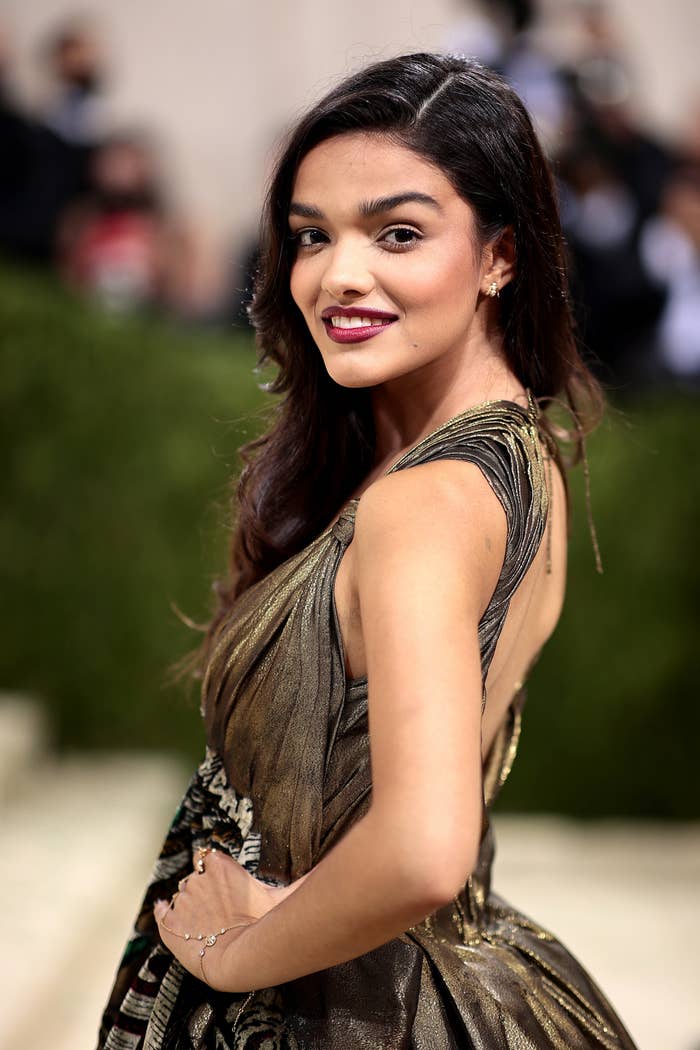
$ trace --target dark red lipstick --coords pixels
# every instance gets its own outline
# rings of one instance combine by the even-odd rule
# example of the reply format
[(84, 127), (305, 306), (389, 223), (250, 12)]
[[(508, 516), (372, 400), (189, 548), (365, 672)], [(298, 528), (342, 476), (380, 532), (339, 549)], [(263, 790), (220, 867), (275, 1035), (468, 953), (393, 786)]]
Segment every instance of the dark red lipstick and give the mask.
[[(398, 319), (397, 315), (366, 307), (349, 307), (331, 306), (323, 310), (321, 317), (330, 338), (334, 341), (340, 343), (352, 343), (367, 340), (381, 333)], [(333, 324), (333, 318), (360, 318), (371, 323), (361, 325), (355, 324), (351, 327), (342, 327)]]

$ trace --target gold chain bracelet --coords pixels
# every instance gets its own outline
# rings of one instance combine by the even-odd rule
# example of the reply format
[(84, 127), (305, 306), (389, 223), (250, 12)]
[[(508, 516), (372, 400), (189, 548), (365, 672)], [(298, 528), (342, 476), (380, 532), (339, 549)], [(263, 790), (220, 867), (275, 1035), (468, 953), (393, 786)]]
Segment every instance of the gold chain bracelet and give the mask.
[(187, 941), (192, 940), (202, 941), (204, 942), (199, 951), (200, 968), (204, 982), (208, 984), (204, 971), (203, 963), (203, 959), (206, 953), (206, 948), (215, 946), (219, 937), (233, 929), (239, 927), (252, 925), (256, 921), (255, 919), (222, 927), (218, 930), (207, 935), (201, 932), (196, 935), (190, 932), (186, 932), (182, 933), (171, 928), (161, 919), (161, 923), (162, 928), (176, 936)]

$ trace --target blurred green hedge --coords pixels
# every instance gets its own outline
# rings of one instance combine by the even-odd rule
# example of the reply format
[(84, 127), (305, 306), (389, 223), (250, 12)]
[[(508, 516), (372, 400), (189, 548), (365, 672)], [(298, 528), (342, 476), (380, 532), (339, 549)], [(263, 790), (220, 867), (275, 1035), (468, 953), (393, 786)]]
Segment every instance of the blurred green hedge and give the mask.
[(613, 399), (604, 423), (587, 439), (592, 509), (604, 571), (598, 575), (586, 515), (584, 480), (581, 464), (571, 472), (574, 520), (564, 613), (531, 673), (517, 761), (498, 806), (510, 810), (550, 810), (583, 816), (613, 814), (685, 818), (700, 816), (697, 757), (700, 723), (696, 669), (699, 631), (700, 559), (698, 555), (700, 470), (693, 442), (698, 433), (698, 400), (690, 392), (679, 389), (630, 393)]
[(8, 456), (0, 478), (0, 548), (2, 552), (0, 686), (37, 694), (48, 702), (59, 746), (179, 748), (192, 755), (199, 754), (203, 742), (195, 684), (167, 685), (172, 665), (200, 642), (200, 634), (181, 624), (170, 603), (196, 620), (204, 620), (211, 605), (211, 581), (225, 563), (225, 523), (230, 475), (241, 468), (236, 449), (261, 430), (262, 376), (254, 376), (255, 355), (249, 337), (189, 334), (152, 319), (113, 318), (80, 303), (42, 277), (3, 270), (0, 303), (1, 382), (0, 387), (0, 435)]
[[(60, 747), (165, 747), (198, 762), (204, 744), (196, 685), (167, 684), (167, 669), (197, 643), (199, 636), (177, 620), (172, 603), (196, 620), (208, 615), (211, 581), (224, 564), (229, 477), (239, 469), (238, 447), (263, 428), (266, 408), (251, 342), (244, 332), (228, 336), (179, 331), (157, 320), (110, 318), (75, 300), (42, 276), (2, 269), (0, 427), (5, 453), (1, 485), (0, 687), (35, 694), (48, 703)], [(697, 405), (689, 395), (661, 393), (627, 400), (588, 441), (593, 507), (605, 574), (597, 575), (587, 526), (580, 467), (573, 474), (575, 528), (571, 546), (567, 601), (559, 627), (532, 672), (519, 755), (498, 808), (559, 811), (583, 815), (637, 814), (691, 817), (700, 813), (694, 772), (700, 717), (692, 671), (696, 646), (698, 466), (692, 447)]]

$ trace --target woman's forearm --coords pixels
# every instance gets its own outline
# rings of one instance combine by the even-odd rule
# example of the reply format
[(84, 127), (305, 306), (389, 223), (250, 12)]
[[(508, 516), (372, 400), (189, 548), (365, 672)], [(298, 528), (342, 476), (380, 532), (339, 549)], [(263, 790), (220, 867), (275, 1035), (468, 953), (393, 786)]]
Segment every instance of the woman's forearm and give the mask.
[(226, 947), (221, 968), (223, 991), (248, 991), (270, 987), (357, 957), (393, 939), (430, 914), (449, 899), (420, 870), (420, 846), (416, 844), (416, 863), (414, 867), (399, 861), (388, 834), (383, 837), (370, 812), (349, 829), (347, 833), (304, 878), (285, 898)]

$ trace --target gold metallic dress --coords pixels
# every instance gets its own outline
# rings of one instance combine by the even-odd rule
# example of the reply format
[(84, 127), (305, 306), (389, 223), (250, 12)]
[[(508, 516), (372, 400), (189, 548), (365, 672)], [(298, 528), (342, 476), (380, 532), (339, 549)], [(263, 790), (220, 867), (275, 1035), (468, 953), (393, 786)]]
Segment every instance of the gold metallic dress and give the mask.
[[(597, 1048), (636, 1050), (631, 1038), (596, 983), (555, 936), (496, 895), (489, 885), (494, 846), (488, 811), (511, 770), (517, 747), (525, 690), (522, 683), (484, 763), (482, 835), (478, 865), (454, 900), (400, 936), (361, 957), (275, 987), (244, 994), (217, 993), (186, 971), (160, 941), (152, 914), (153, 899), (172, 896), (179, 878), (191, 871), (193, 847), (215, 840), (252, 873), (273, 884), (286, 884), (310, 870), (369, 807), (371, 795), (367, 677), (348, 680), (333, 590), (337, 567), (353, 536), (356, 499), (317, 538), (241, 595), (217, 635), (203, 684), (202, 709), (207, 735), (206, 755), (191, 780), (164, 841), (102, 1017), (97, 1050), (166, 1050), (170, 1048), (237, 1050), (449, 1050), (579, 1050)], [(544, 535), (549, 495), (538, 433), (539, 407), (528, 391), (528, 410), (508, 400), (483, 402), (444, 423), (407, 452), (388, 472), (447, 457), (477, 463), (504, 507), (508, 525), (506, 552), (500, 579), (478, 628), (484, 683), (512, 595), (528, 569)], [(430, 812), (419, 812), (415, 821), (430, 820)]]

